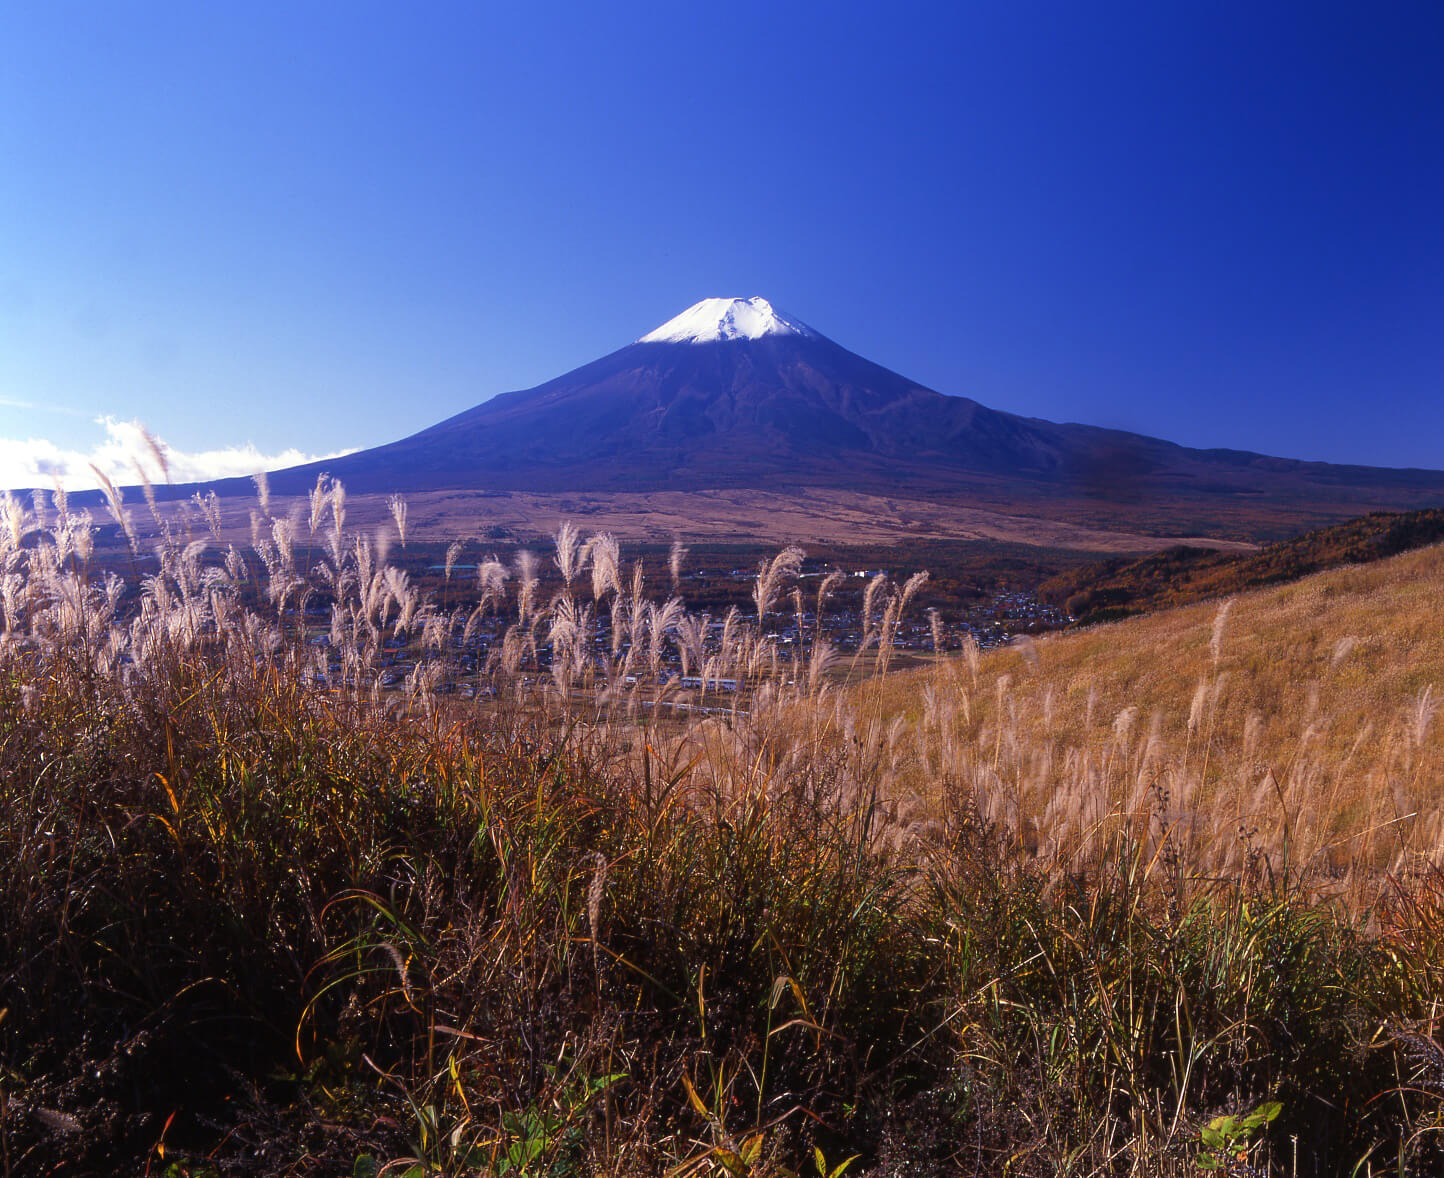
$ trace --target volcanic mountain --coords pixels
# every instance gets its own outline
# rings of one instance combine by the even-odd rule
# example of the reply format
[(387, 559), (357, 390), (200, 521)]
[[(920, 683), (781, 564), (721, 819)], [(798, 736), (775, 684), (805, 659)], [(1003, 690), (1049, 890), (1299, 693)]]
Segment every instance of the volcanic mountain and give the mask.
[(989, 408), (971, 399), (938, 393), (856, 355), (761, 298), (704, 300), (626, 347), (529, 390), (505, 393), (397, 442), (271, 476), (278, 493), (303, 493), (323, 467), (355, 492), (461, 490), (620, 492), (730, 488), (834, 487), (879, 494), (973, 499), (1193, 505), (1184, 513), (1204, 520), (1230, 500), (1337, 507), (1346, 513), (1373, 506), (1412, 507), (1444, 500), (1444, 473), (1293, 461), (1234, 450), (1198, 450), (1127, 432), (1026, 418)]

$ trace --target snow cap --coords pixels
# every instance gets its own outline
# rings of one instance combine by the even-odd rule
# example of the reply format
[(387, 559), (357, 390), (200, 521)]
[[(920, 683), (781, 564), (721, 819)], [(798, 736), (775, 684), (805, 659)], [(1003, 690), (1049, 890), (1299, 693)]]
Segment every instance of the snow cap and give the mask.
[(681, 343), (701, 343), (725, 340), (756, 339), (770, 335), (787, 335), (814, 337), (818, 334), (800, 321), (774, 308), (765, 298), (711, 298), (702, 300), (635, 342), (642, 343), (664, 342)]

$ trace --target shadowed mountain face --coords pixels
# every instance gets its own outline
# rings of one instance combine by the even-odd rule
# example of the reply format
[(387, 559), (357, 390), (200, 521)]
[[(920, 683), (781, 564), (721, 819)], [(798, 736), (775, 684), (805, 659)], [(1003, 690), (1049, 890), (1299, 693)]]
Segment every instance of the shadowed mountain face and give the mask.
[[(759, 300), (708, 300), (627, 347), (530, 390), (504, 394), (398, 442), (328, 462), (324, 467), (355, 491), (469, 489), (553, 491), (642, 491), (738, 487), (829, 486), (883, 493), (941, 493), (1013, 487), (1037, 496), (1117, 500), (1326, 495), (1332, 498), (1407, 502), (1444, 495), (1444, 473), (1305, 463), (1228, 450), (1196, 450), (1121, 431), (1052, 423), (995, 411), (967, 398), (942, 395), (857, 356)], [(271, 479), (276, 490), (293, 494), (310, 486), (320, 466), (283, 471)]]
[[(843, 348), (761, 300), (706, 300), (627, 347), (530, 390), (506, 393), (395, 443), (271, 475), (272, 488), (282, 494), (304, 493), (323, 468), (356, 493), (467, 490), (558, 492), (635, 492), (746, 488), (830, 487), (875, 494), (1003, 503), (1027, 501), (1046, 513), (1048, 501), (1119, 518), (1141, 508), (1155, 516), (1161, 509), (1198, 522), (1247, 519), (1250, 503), (1267, 504), (1272, 515), (1356, 514), (1371, 507), (1413, 507), (1444, 502), (1444, 472), (1306, 463), (1229, 450), (1198, 450), (1119, 431), (1025, 418), (924, 388)], [(216, 486), (224, 494), (250, 490), (243, 479)]]
[[(523, 490), (621, 491), (808, 484), (897, 490), (905, 485), (946, 484), (955, 473), (1020, 474), (1053, 479), (1070, 459), (1035, 423), (989, 410), (968, 399), (940, 396), (820, 338), (769, 335), (756, 339), (637, 343), (534, 389), (502, 395), (404, 440), (325, 464), (354, 490), (472, 488)], [(283, 472), (272, 484), (287, 491), (292, 472)], [(314, 480), (309, 468), (293, 472), (302, 484)]]

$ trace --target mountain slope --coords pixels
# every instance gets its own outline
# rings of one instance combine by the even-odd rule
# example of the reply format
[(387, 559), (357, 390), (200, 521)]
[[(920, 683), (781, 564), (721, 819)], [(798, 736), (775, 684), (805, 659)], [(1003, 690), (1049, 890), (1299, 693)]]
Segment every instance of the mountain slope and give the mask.
[[(521, 490), (640, 490), (800, 484), (898, 490), (951, 490), (1001, 480), (1042, 484), (1060, 492), (1099, 496), (1265, 494), (1291, 479), (1339, 487), (1444, 491), (1444, 474), (1295, 462), (1232, 450), (1192, 450), (1153, 438), (1081, 425), (1062, 425), (992, 410), (969, 398), (942, 395), (854, 354), (761, 300), (706, 300), (629, 346), (530, 390), (503, 394), (405, 439), (328, 464), (356, 490), (480, 487)], [(302, 467), (292, 481), (309, 483), (312, 471)]]
[(285, 495), (305, 492), (324, 468), (357, 493), (468, 490), (551, 492), (639, 492), (806, 486), (1000, 504), (1025, 501), (1095, 505), (1072, 516), (1159, 514), (1160, 504), (1190, 524), (1208, 525), (1272, 505), (1325, 517), (1355, 515), (1371, 507), (1416, 507), (1444, 500), (1444, 473), (1297, 462), (1233, 450), (1196, 450), (1126, 432), (1026, 418), (991, 409), (971, 399), (941, 394), (854, 354), (761, 299), (705, 300), (628, 346), (529, 390), (505, 393), (395, 443), (273, 475), (272, 488)]

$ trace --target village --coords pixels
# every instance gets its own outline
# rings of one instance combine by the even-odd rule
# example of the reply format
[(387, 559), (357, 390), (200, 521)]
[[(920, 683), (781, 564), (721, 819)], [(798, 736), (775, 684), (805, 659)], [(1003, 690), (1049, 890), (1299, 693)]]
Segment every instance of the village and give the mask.
[[(1020, 635), (1033, 635), (1067, 627), (1075, 619), (1024, 589), (1004, 589), (937, 619), (924, 596), (891, 632), (891, 664), (900, 668), (974, 644), (984, 650), (1006, 645)], [(803, 610), (781, 609), (769, 615), (765, 631), (772, 638), (780, 665), (807, 661), (818, 644), (826, 644), (835, 655), (834, 677), (866, 676), (874, 666), (868, 651), (877, 635), (865, 640), (868, 627), (862, 615), (862, 586), (882, 575), (905, 581), (908, 573), (876, 568), (848, 573), (820, 615), (807, 605), (821, 581), (835, 571), (827, 566), (801, 570), (796, 581)], [(439, 694), (469, 699), (494, 697), (497, 689), (491, 675), (499, 650), (517, 618), (504, 609), (481, 616), (460, 636), (448, 631), (443, 662), (447, 674), (433, 689)], [(671, 640), (639, 662), (646, 666), (622, 677), (625, 687), (668, 693), (672, 708), (697, 708), (697, 699), (714, 693), (731, 694), (744, 685), (730, 674), (704, 675), (683, 652), (682, 644)], [(702, 588), (701, 598), (719, 609), (715, 615), (699, 609), (705, 651), (721, 649), (730, 609), (733, 626), (756, 626), (756, 609), (747, 609), (757, 570), (734, 566), (724, 570), (700, 568), (684, 575), (679, 589)], [(378, 653), (376, 686), (388, 691), (402, 691), (424, 655), (421, 637), (385, 639)], [(588, 623), (593, 675), (605, 680), (611, 668), (627, 662), (632, 640), (626, 632), (614, 643), (612, 615), (599, 609)], [(552, 681), (553, 646), (539, 630), (527, 663), (514, 682), (524, 689)], [(317, 653), (331, 648), (329, 604), (313, 600), (305, 609), (304, 624)], [(315, 677), (335, 683), (346, 675), (335, 655), (323, 655), (327, 665)], [(474, 572), (475, 566), (453, 565), (451, 573), (459, 582)], [(443, 565), (427, 565), (425, 572), (445, 572)]]

